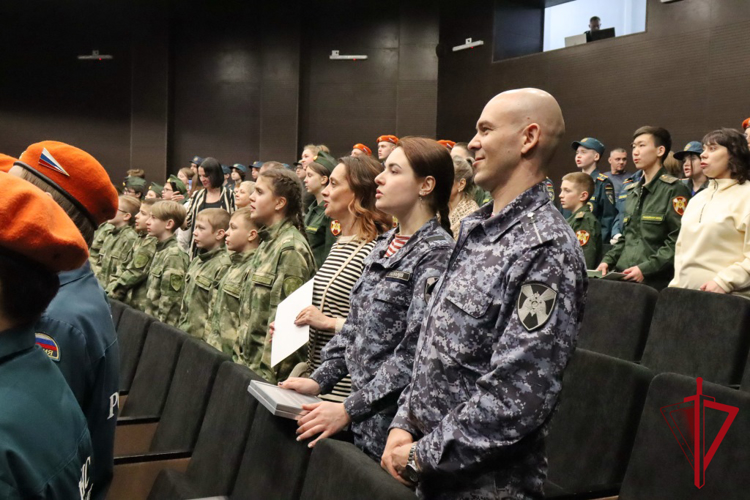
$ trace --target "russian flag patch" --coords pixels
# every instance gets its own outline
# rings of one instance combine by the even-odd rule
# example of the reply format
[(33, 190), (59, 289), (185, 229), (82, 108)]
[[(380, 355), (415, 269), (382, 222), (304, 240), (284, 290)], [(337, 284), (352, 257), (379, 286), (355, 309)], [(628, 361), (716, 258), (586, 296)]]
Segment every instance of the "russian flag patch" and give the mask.
[(39, 160), (39, 165), (51, 169), (68, 177), (71, 177), (66, 171), (60, 164), (49, 152), (45, 147), (44, 147)]
[(51, 337), (45, 334), (41, 333), (36, 333), (36, 344), (47, 354), (50, 359), (54, 361), (59, 362), (60, 358), (60, 353), (58, 345), (55, 340)]

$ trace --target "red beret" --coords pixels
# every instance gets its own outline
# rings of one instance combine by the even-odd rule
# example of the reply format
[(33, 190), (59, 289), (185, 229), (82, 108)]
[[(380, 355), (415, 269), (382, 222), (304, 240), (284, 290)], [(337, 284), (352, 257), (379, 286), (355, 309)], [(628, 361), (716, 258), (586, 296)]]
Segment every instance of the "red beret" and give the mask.
[(0, 198), (0, 247), (17, 253), (55, 272), (77, 269), (83, 265), (88, 257), (87, 245), (79, 230), (62, 208), (43, 191), (26, 181), (6, 173), (0, 171), (0, 183), (2, 194)]
[(17, 160), (17, 159), (4, 154), (0, 154), (0, 171), (7, 173)]
[(358, 143), (353, 146), (353, 149), (358, 149), (370, 156), (372, 155), (372, 152), (370, 148), (365, 145), (361, 143)]
[(43, 141), (29, 146), (21, 155), (19, 165), (52, 185), (72, 202), (92, 223), (96, 227), (115, 216), (118, 206), (118, 194), (103, 166), (90, 154), (73, 146), (58, 141)]
[(449, 151), (452, 150), (456, 143), (454, 141), (448, 140), (438, 140), (437, 142), (446, 147)]
[(743, 130), (746, 130), (749, 126), (750, 128), (750, 118), (747, 118), (743, 121), (742, 126)]
[(377, 138), (377, 143), (384, 142), (390, 142), (390, 143), (398, 145), (399, 141), (399, 140), (396, 136), (392, 135), (382, 135)]

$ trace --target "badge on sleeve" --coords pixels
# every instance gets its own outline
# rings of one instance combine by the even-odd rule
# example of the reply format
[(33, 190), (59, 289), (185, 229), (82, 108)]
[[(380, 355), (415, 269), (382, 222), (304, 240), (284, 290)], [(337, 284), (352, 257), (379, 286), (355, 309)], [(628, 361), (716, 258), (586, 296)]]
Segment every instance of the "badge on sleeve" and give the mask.
[(612, 184), (608, 183), (609, 184), (605, 184), (605, 193), (610, 203), (610, 204), (614, 205), (615, 203), (614, 188)]
[(425, 283), (424, 293), (424, 297), (425, 303), (429, 303), (433, 292), (439, 279), (438, 277), (428, 277)]
[[(592, 201), (588, 201), (590, 202), (587, 202), (587, 206), (588, 206), (590, 212), (591, 210), (592, 214), (594, 210), (594, 206), (592, 202)], [(593, 200), (593, 198), (591, 199)]]
[(36, 343), (48, 356), (52, 360), (58, 362), (60, 361), (60, 354), (59, 347), (55, 340), (51, 337), (43, 333), (35, 333)]
[(517, 302), (517, 312), (520, 320), (525, 329), (530, 332), (542, 327), (548, 320), (556, 304), (557, 292), (545, 284), (536, 282), (530, 282), (522, 285)]
[(331, 232), (334, 236), (339, 236), (341, 233), (341, 225), (339, 221), (337, 220), (332, 220), (330, 224), (330, 228)]
[(682, 196), (677, 196), (672, 201), (674, 210), (679, 216), (683, 215), (687, 205), (687, 199)]
[(580, 246), (585, 246), (588, 242), (590, 238), (590, 233), (584, 230), (580, 230), (575, 233), (580, 244)]

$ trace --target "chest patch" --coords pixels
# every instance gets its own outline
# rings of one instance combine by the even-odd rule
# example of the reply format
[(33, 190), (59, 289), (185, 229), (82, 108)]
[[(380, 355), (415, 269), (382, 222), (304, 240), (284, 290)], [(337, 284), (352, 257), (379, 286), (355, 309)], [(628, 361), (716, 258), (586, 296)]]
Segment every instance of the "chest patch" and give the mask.
[(409, 282), (411, 278), (411, 273), (400, 271), (390, 271), (386, 276), (386, 281), (392, 281)]
[(544, 284), (536, 282), (532, 282), (522, 285), (519, 295), (517, 305), (517, 314), (522, 324), (527, 331), (533, 331), (542, 327), (548, 320), (556, 304), (557, 293), (551, 288)]
[(59, 347), (55, 340), (51, 337), (45, 334), (41, 333), (36, 333), (36, 344), (41, 347), (51, 360), (58, 362), (60, 361), (60, 354)]

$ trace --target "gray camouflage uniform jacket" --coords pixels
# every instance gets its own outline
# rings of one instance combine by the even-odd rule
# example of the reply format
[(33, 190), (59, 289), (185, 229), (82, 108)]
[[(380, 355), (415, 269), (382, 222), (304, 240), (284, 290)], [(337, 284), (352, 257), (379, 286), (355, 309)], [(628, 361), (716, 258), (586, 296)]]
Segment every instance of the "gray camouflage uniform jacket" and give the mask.
[(378, 461), (381, 457), (387, 437), (388, 428), (396, 412), (399, 395), (410, 381), (418, 334), (429, 296), (436, 282), (445, 270), (454, 241), (434, 217), (418, 230), (397, 253), (390, 257), (384, 256), (397, 230), (392, 230), (379, 237), (373, 251), (365, 260), (365, 269), (351, 292), (351, 307), (342, 331), (335, 335), (321, 352), (322, 364), (310, 377), (320, 384), (322, 394), (329, 392), (348, 372), (352, 381), (352, 393), (344, 402), (345, 408), (353, 423), (351, 427), (356, 445)]
[(411, 384), (403, 393), (392, 426), (409, 431), (417, 441), (416, 455), (421, 471), (418, 493), (425, 499), (542, 499), (546, 468), (544, 437), (559, 397), (564, 370), (572, 354), (584, 308), (587, 286), (586, 269), (579, 243), (563, 217), (551, 203), (542, 182), (523, 193), (493, 218), (491, 203), (463, 220), (461, 233), (448, 265), (448, 272), (436, 286), (420, 332)]

